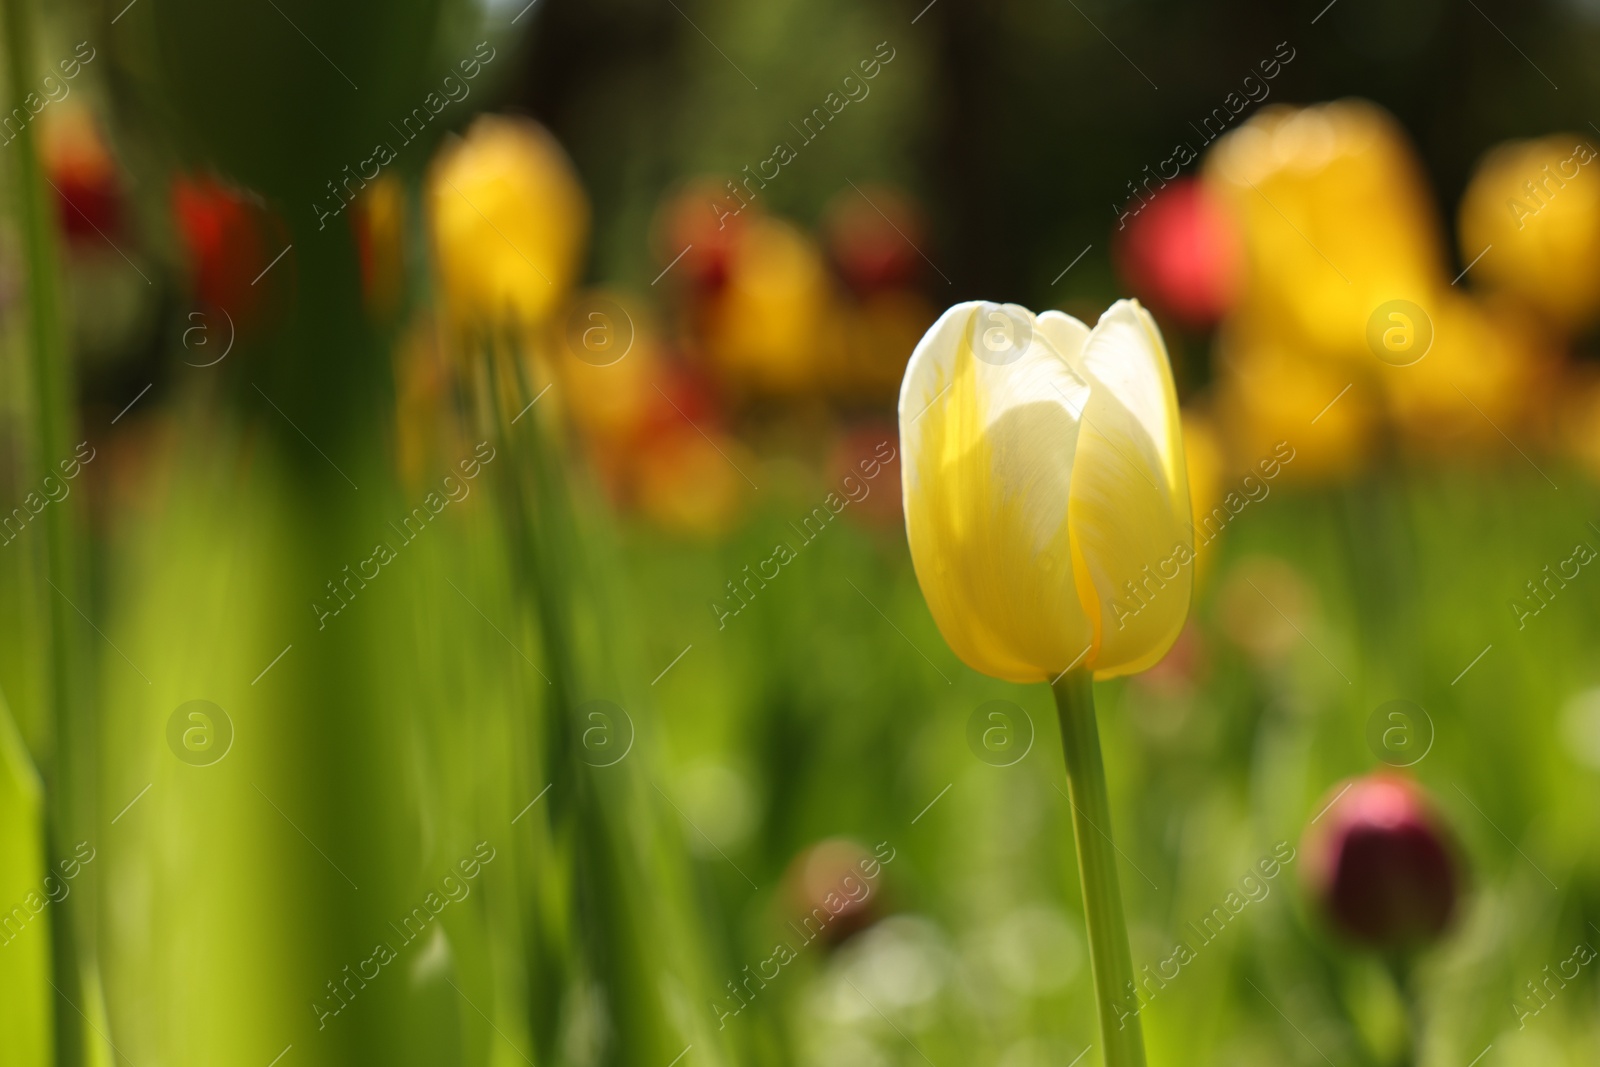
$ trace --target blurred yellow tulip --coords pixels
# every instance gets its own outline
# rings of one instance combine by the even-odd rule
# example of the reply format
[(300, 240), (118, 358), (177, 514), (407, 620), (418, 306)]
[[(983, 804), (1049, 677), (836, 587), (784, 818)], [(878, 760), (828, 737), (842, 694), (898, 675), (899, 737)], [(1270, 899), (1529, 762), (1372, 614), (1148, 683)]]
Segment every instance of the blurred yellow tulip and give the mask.
[(1371, 362), (1365, 338), (1368, 318), (1382, 303), (1399, 298), (1422, 302), (1440, 285), (1444, 256), (1431, 198), (1403, 130), (1388, 113), (1367, 101), (1345, 100), (1309, 108), (1269, 107), (1218, 141), (1206, 160), (1206, 177), (1235, 212), (1245, 244), (1247, 281), (1238, 314), (1272, 329), (1282, 343), (1318, 354)]
[(1473, 282), (1509, 292), (1566, 328), (1580, 328), (1593, 323), (1600, 312), (1600, 175), (1593, 173), (1600, 165), (1589, 139), (1575, 134), (1555, 134), (1541, 139), (1506, 143), (1490, 151), (1478, 164), (1462, 200), (1459, 225), (1463, 263), (1483, 255), (1472, 271)]
[(913, 565), (934, 618), (951, 649), (975, 670), (1014, 682), (1049, 681), (1076, 666), (1106, 677), (1140, 671), (1159, 661), (1177, 636), (1189, 611), (1194, 550), (1188, 484), (1174, 384), (1163, 341), (1153, 320), (1136, 302), (1118, 301), (1093, 329), (1056, 310), (1037, 316), (1019, 306), (970, 301), (948, 309), (920, 341), (906, 370), (899, 401), (904, 505)]
[(1248, 465), (1273, 454), (1278, 442), (1286, 442), (1296, 450), (1296, 461), (1284, 470), (1285, 481), (1314, 481), (1348, 476), (1363, 467), (1372, 454), (1381, 415), (1368, 375), (1352, 373), (1350, 365), (1310, 357), (1293, 350), (1271, 332), (1252, 330), (1249, 323), (1236, 323), (1219, 339), (1217, 409), (1221, 425), (1227, 427), (1234, 455)]
[(726, 284), (705, 309), (704, 334), (706, 349), (720, 377), (738, 389), (769, 395), (792, 395), (806, 391), (821, 381), (842, 341), (833, 286), (822, 254), (814, 240), (790, 222), (763, 216), (749, 222), (732, 250)]
[(531, 120), (491, 115), (477, 117), (463, 138), (448, 143), (434, 160), (427, 182), (428, 215), (439, 281), (449, 318), (455, 322), (515, 322), (526, 325), (544, 322), (564, 300), (579, 271), (589, 223), (589, 204), (567, 155), (546, 129)]
[[(603, 289), (586, 291), (573, 302), (576, 312), (565, 333), (565, 350), (557, 364), (562, 382), (565, 404), (576, 426), (592, 444), (601, 449), (627, 448), (654, 409), (662, 402), (656, 383), (666, 380), (659, 340), (646, 304), (632, 294)], [(600, 337), (608, 347), (597, 354), (590, 346), (591, 337)]]
[(1434, 339), (1424, 358), (1411, 365), (1383, 367), (1379, 376), (1393, 420), (1408, 443), (1425, 451), (1453, 453), (1463, 444), (1503, 446), (1502, 429), (1514, 427), (1526, 416), (1545, 410), (1544, 398), (1556, 362), (1526, 314), (1481, 303), (1446, 288), (1427, 309)]

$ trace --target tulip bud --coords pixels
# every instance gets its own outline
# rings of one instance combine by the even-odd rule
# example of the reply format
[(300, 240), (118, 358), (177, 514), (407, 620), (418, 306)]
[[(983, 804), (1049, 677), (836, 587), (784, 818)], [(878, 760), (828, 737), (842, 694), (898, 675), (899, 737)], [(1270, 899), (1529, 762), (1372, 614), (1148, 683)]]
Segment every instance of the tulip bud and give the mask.
[(1336, 798), (1307, 833), (1303, 846), (1306, 856), (1305, 872), (1312, 893), (1329, 921), (1348, 938), (1381, 949), (1415, 949), (1437, 939), (1448, 926), (1456, 910), (1461, 881), (1452, 838), (1420, 787), (1408, 779), (1382, 772), (1336, 787)]
[(404, 292), (405, 279), (406, 197), (402, 182), (392, 174), (386, 174), (371, 182), (355, 199), (351, 219), (355, 232), (361, 273), (363, 297), (369, 312), (381, 321), (386, 321), (398, 311)]
[(1187, 617), (1193, 580), (1194, 535), (1174, 384), (1164, 345), (1153, 320), (1136, 302), (1118, 301), (1092, 328), (1056, 310), (1036, 316), (1020, 306), (971, 301), (951, 308), (929, 329), (908, 364), (899, 403), (903, 496), (912, 562), (931, 612), (948, 645), (974, 670), (1015, 682), (1050, 681), (1079, 666), (1102, 678), (1141, 672), (1163, 658)]

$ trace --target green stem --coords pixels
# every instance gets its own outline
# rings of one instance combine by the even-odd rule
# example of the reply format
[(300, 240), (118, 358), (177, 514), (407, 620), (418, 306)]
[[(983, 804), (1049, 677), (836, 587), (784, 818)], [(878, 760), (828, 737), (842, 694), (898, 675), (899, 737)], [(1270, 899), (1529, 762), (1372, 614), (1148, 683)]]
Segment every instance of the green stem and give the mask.
[(1417, 986), (1413, 979), (1414, 960), (1409, 953), (1403, 951), (1386, 957), (1385, 963), (1405, 1009), (1405, 1038), (1397, 1062), (1400, 1067), (1412, 1067), (1419, 1062), (1423, 1029), (1422, 1006)]
[[(81, 544), (74, 501), (47, 508), (43, 516), (45, 577), (52, 589), (40, 593), (48, 630), (51, 724), (50, 755), (46, 762), (47, 812), (53, 861), (69, 854), (76, 842), (93, 838), (94, 753), (85, 658), (78, 647), (73, 605), (83, 603)], [(32, 123), (27, 123), (7, 147), (29, 292), (28, 331), (35, 439), (33, 461), (45, 474), (53, 473), (53, 465), (69, 457), (74, 428), (72, 385), (60, 298), (52, 200), (48, 196)], [(95, 956), (94, 872), (90, 871), (51, 929), (54, 977), (72, 1011), (56, 1003), (57, 1064), (85, 1063), (89, 1055), (77, 1007), (103, 1019), (99, 1006), (87, 1003)], [(33, 87), (33, 12), (30, 0), (3, 0), (3, 23), (8, 106), (18, 107)]]
[(1057, 680), (1052, 687), (1056, 699), (1064, 749), (1091, 962), (1106, 1067), (1143, 1067), (1146, 1061), (1134, 990), (1133, 970), (1117, 874), (1111, 815), (1094, 707), (1091, 672), (1074, 669)]

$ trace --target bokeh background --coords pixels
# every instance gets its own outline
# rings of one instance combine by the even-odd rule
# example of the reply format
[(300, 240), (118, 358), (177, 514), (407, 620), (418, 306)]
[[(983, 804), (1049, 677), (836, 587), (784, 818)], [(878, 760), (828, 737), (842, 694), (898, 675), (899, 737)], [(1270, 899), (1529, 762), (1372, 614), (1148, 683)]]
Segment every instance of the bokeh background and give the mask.
[[(1143, 300), (1163, 327), (1178, 383), (1200, 551), (1192, 623), (1158, 668), (1098, 687), (1125, 897), (1151, 1064), (1575, 1065), (1596, 1060), (1600, 763), (1600, 493), (1600, 127), (1600, 8), (1585, 0), (1265, 3), (611, 0), (194, 3), (3, 0), (7, 115), (0, 118), (0, 910), (0, 1059), (13, 1064), (1097, 1064), (1100, 1060), (1064, 774), (1048, 693), (975, 675), (943, 645), (911, 573), (900, 514), (895, 395), (911, 347), (945, 306), (982, 297), (1094, 318), (1120, 295)], [(1384, 873), (1338, 867), (1347, 783), (1379, 771), (1411, 782), (1415, 823), (1452, 858), (1412, 903), (1429, 936), (1367, 945), (1341, 931), (1334, 882)]]

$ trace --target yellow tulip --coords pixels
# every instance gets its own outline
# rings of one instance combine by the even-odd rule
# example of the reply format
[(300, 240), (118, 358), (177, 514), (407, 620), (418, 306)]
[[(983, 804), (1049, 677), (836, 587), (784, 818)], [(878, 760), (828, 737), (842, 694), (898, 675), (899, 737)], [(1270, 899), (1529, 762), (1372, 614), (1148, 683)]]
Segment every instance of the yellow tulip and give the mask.
[(579, 271), (588, 227), (589, 205), (569, 159), (549, 132), (531, 120), (485, 115), (475, 120), (463, 138), (447, 144), (435, 159), (428, 178), (427, 203), (437, 270), (446, 308), (454, 321), (535, 324), (545, 321), (566, 296)]
[(1377, 306), (1399, 297), (1423, 303), (1444, 281), (1443, 248), (1427, 183), (1403, 129), (1389, 113), (1366, 101), (1345, 100), (1309, 108), (1269, 107), (1218, 141), (1206, 160), (1206, 178), (1235, 212), (1245, 244), (1248, 281), (1236, 315), (1268, 328), (1295, 352), (1370, 363), (1373, 358), (1365, 342), (1367, 320)]
[(1019, 306), (970, 301), (950, 308), (928, 331), (910, 358), (899, 399), (905, 514), (914, 568), (935, 620), (950, 647), (973, 669), (1014, 682), (1051, 681), (1075, 666), (1102, 678), (1140, 671), (1160, 660), (1175, 639), (1189, 611), (1194, 551), (1188, 484), (1174, 385), (1165, 347), (1153, 319), (1137, 302), (1119, 301), (1092, 328), (1057, 310), (1037, 316)]
[(1346, 479), (1364, 467), (1377, 451), (1381, 429), (1381, 400), (1372, 380), (1376, 370), (1304, 355), (1271, 329), (1255, 329), (1250, 322), (1235, 323), (1219, 337), (1217, 363), (1217, 407), (1220, 425), (1226, 427), (1233, 454), (1248, 465), (1272, 455), (1283, 441), (1296, 451), (1295, 461), (1284, 469), (1284, 481), (1302, 483)]
[(777, 396), (795, 396), (817, 385), (833, 360), (833, 353), (842, 345), (835, 309), (835, 295), (822, 252), (811, 237), (795, 225), (780, 219), (758, 216), (748, 223), (733, 249), (727, 283), (712, 301), (705, 318), (705, 346), (718, 375), (738, 390)]
[(1503, 144), (1486, 155), (1471, 178), (1460, 208), (1461, 251), (1464, 262), (1478, 259), (1472, 271), (1472, 281), (1510, 292), (1564, 326), (1580, 329), (1600, 318), (1600, 179), (1588, 172), (1600, 167), (1591, 139), (1577, 134), (1556, 134), (1541, 139)]
[(1502, 432), (1515, 434), (1524, 422), (1537, 426), (1548, 422), (1549, 385), (1558, 362), (1555, 351), (1542, 337), (1530, 315), (1507, 303), (1485, 304), (1452, 290), (1441, 293), (1425, 310), (1430, 317), (1434, 340), (1425, 357), (1409, 366), (1384, 367), (1380, 377), (1392, 417), (1407, 443), (1423, 451), (1459, 456), (1463, 445), (1504, 447)]

